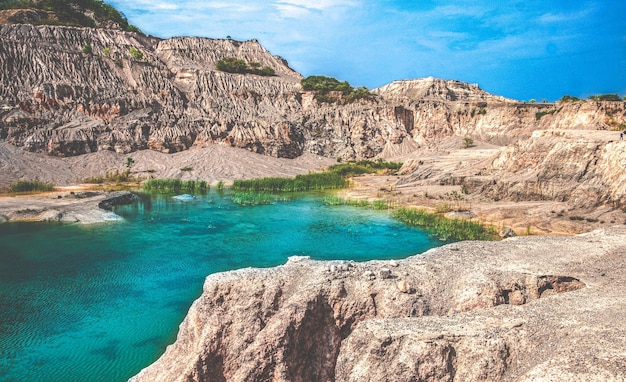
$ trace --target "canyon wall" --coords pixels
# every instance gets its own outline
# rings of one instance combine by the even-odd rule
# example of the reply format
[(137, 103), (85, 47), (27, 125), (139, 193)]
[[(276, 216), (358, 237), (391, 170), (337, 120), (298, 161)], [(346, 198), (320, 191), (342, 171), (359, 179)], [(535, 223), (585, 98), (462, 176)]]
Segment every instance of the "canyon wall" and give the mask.
[[(375, 90), (376, 97), (347, 104), (318, 102), (313, 93), (303, 91), (300, 85), (301, 75), (292, 70), (282, 58), (272, 55), (257, 42), (185, 37), (163, 40), (119, 30), (0, 24), (0, 71), (0, 139), (27, 150), (58, 156), (71, 156), (105, 150), (126, 153), (147, 149), (170, 153), (220, 143), (275, 157), (293, 158), (308, 153), (334, 158), (355, 159), (385, 155), (385, 148), (397, 146), (429, 146), (446, 137), (465, 136), (497, 144), (509, 144), (528, 137), (537, 129), (612, 129), (626, 123), (626, 112), (622, 102), (550, 104), (526, 104), (487, 93), (476, 85), (430, 78), (395, 82)], [(273, 69), (276, 76), (229, 73), (216, 70), (216, 61), (232, 57)], [(85, 46), (91, 46), (91, 52), (83, 53)], [(131, 53), (131, 49), (141, 52), (140, 57)]]

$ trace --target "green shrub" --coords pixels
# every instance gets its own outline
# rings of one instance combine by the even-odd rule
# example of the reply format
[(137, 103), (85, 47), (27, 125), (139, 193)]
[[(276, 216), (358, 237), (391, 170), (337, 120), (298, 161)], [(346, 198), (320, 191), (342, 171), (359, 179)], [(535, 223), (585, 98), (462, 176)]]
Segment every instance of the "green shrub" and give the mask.
[(245, 73), (248, 67), (245, 61), (240, 59), (237, 59), (233, 57), (228, 57), (223, 59), (216, 62), (216, 66), (218, 70), (231, 73)]
[(142, 51), (134, 47), (131, 47), (129, 50), (130, 55), (137, 61), (142, 61), (144, 57), (144, 55)]
[(231, 73), (237, 73), (244, 74), (248, 73), (253, 74), (264, 76), (275, 76), (275, 71), (271, 68), (266, 66), (261, 69), (261, 64), (257, 62), (247, 63), (246, 61), (232, 57), (227, 57), (216, 62), (216, 68), (221, 71)]
[(348, 177), (368, 173), (378, 173), (386, 171), (397, 172), (402, 167), (402, 163), (396, 162), (387, 162), (379, 158), (377, 161), (368, 160), (350, 161), (333, 165), (328, 168), (328, 171), (336, 173), (344, 177)]
[(55, 186), (53, 183), (48, 183), (37, 181), (21, 181), (21, 180), (9, 185), (9, 192), (23, 192), (44, 191), (53, 191)]
[(92, 45), (90, 44), (85, 44), (82, 49), (82, 52), (86, 54), (91, 54), (93, 50)]
[(102, 52), (104, 55), (108, 57), (109, 55), (110, 57), (110, 48), (106, 47), (108, 48), (104, 48)]
[(622, 101), (621, 97), (617, 94), (601, 94), (599, 95), (595, 95), (589, 96), (590, 101), (591, 100), (600, 101)]
[(323, 92), (324, 93), (331, 91), (339, 91), (346, 95), (351, 94), (354, 90), (347, 81), (341, 82), (336, 79), (331, 77), (321, 76), (316, 76), (307, 77), (301, 80), (301, 84), (304, 90), (309, 91)]
[(186, 167), (182, 167), (180, 170), (184, 172), (188, 172), (193, 170), (194, 169), (190, 166), (184, 166)]
[(347, 81), (341, 82), (335, 78), (323, 76), (310, 76), (301, 80), (301, 83), (303, 90), (315, 92), (315, 97), (317, 101), (325, 103), (334, 103), (339, 101), (339, 98), (333, 94), (335, 92), (343, 94), (342, 103), (350, 103), (362, 99), (371, 100), (375, 99), (375, 95), (370, 92), (366, 87), (361, 87), (354, 89)]
[(218, 181), (216, 186), (217, 190), (222, 191), (224, 188), (224, 182), (221, 180)]
[(575, 96), (565, 95), (564, 96), (563, 95), (559, 101), (560, 102), (573, 102), (580, 101), (580, 98), (574, 97)]

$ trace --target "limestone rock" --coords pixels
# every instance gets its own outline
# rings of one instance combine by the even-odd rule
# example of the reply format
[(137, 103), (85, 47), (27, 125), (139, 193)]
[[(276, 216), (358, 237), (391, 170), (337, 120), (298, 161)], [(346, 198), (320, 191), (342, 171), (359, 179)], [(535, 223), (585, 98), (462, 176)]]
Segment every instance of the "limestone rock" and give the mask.
[(381, 279), (386, 279), (391, 277), (391, 273), (390, 269), (385, 267), (386, 268), (381, 268), (379, 271), (379, 275)]
[(499, 236), (502, 238), (505, 238), (517, 236), (515, 232), (510, 228), (505, 228), (499, 232)]
[(105, 199), (98, 203), (98, 207), (105, 210), (112, 210), (114, 206), (120, 205), (129, 204), (139, 199), (138, 195), (127, 191), (118, 191), (114, 192)]
[(396, 285), (398, 290), (403, 293), (409, 293), (411, 290), (410, 284), (405, 280), (399, 280)]
[(177, 340), (157, 362), (143, 370), (131, 381), (193, 381), (216, 380), (240, 381), (261, 380), (288, 381), (381, 381), (431, 380), (496, 381), (506, 380), (529, 381), (541, 377), (574, 380), (620, 380), (626, 378), (626, 336), (622, 328), (626, 318), (626, 288), (621, 281), (626, 275), (626, 228), (617, 227), (574, 237), (515, 237), (499, 242), (462, 242), (440, 248), (403, 260), (402, 268), (407, 270), (406, 282), (417, 287), (416, 293), (399, 293), (395, 284), (363, 277), (368, 271), (380, 269), (381, 261), (354, 264), (355, 272), (342, 279), (328, 278), (328, 263), (304, 259), (271, 269), (247, 269), (211, 275), (206, 280), (202, 296), (193, 304), (179, 331)]

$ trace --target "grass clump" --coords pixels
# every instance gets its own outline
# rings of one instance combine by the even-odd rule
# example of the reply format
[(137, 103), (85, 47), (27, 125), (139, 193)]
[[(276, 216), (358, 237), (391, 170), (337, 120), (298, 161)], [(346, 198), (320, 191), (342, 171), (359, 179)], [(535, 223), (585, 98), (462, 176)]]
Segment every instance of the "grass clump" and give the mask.
[(408, 225), (420, 227), (445, 240), (453, 239), (458, 240), (494, 240), (496, 237), (496, 232), (491, 228), (475, 222), (467, 220), (453, 219), (448, 219), (442, 216), (426, 212), (427, 211), (411, 208), (400, 208), (393, 211), (392, 216)]
[(106, 171), (105, 175), (101, 175), (89, 177), (83, 180), (84, 183), (93, 184), (97, 184), (114, 183), (118, 184), (127, 182), (138, 181), (139, 179), (131, 177), (129, 171), (122, 171), (116, 170), (114, 171)]
[(271, 177), (247, 180), (234, 180), (232, 187), (232, 191), (265, 192), (292, 192), (331, 189), (337, 189), (346, 187), (348, 183), (343, 177), (338, 174), (331, 172), (324, 172), (320, 173), (314, 173), (302, 175), (298, 175), (293, 178), (285, 178)]
[(343, 177), (347, 177), (364, 174), (381, 173), (395, 173), (402, 167), (402, 163), (394, 162), (387, 162), (380, 159), (376, 161), (368, 160), (350, 161), (333, 165), (328, 168), (328, 171), (336, 173)]
[(191, 193), (195, 192), (204, 193), (208, 191), (210, 187), (206, 181), (197, 181), (193, 180), (185, 181), (178, 179), (149, 179), (142, 185), (144, 190), (162, 192), (187, 192)]
[(234, 192), (231, 196), (233, 202), (242, 206), (251, 206), (273, 204), (275, 201), (275, 196), (267, 193), (243, 192)]
[(55, 186), (53, 183), (49, 183), (37, 181), (17, 181), (9, 186), (9, 192), (24, 192), (47, 191), (53, 191)]
[(331, 206), (350, 206), (355, 207), (366, 208), (376, 210), (386, 210), (392, 207), (389, 201), (381, 200), (375, 200), (371, 202), (367, 200), (359, 199), (348, 199), (335, 196), (329, 196), (323, 199), (324, 205)]

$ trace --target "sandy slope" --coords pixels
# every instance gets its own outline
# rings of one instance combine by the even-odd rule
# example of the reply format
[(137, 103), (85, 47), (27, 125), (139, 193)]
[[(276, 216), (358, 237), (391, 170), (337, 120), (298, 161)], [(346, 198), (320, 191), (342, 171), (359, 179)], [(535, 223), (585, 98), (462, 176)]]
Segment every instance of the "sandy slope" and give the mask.
[[(120, 154), (109, 151), (102, 151), (77, 157), (59, 158), (24, 151), (4, 142), (0, 142), (0, 188), (5, 187), (19, 179), (52, 182), (59, 186), (77, 184), (89, 177), (103, 175), (108, 171), (123, 171), (128, 157), (133, 158), (132, 175), (140, 177), (195, 179), (202, 179), (212, 182), (271, 176), (281, 176), (288, 177), (319, 170), (335, 162), (335, 160), (308, 154), (292, 160), (256, 154), (246, 150), (219, 145), (189, 150), (173, 154), (166, 154), (149, 150), (140, 151), (129, 154)], [(191, 167), (192, 171), (180, 171), (185, 167)]]

